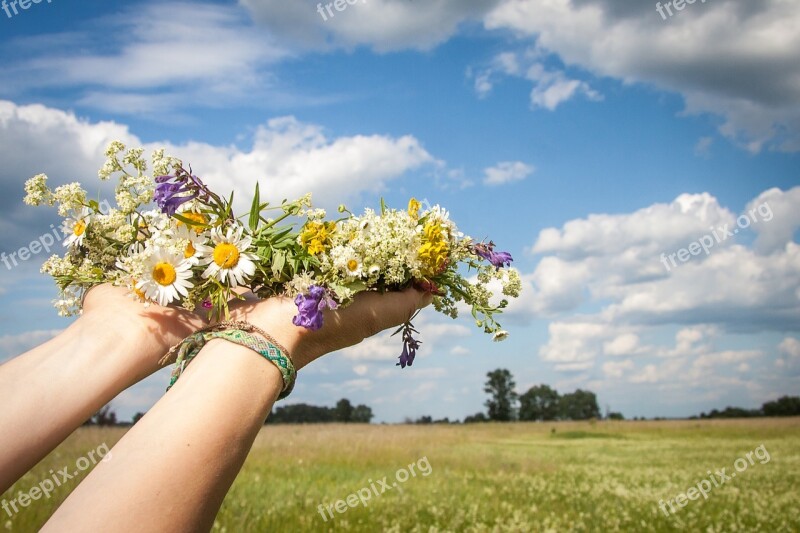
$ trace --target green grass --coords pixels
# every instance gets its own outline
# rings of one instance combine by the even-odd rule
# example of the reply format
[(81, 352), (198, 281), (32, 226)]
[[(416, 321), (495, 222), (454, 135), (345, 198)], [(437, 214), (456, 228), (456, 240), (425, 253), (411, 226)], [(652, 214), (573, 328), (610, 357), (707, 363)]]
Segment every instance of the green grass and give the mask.
[[(485, 424), (462, 426), (271, 426), (263, 430), (216, 519), (215, 531), (435, 531), (675, 531), (684, 529), (710, 531), (800, 531), (800, 418), (702, 421), (514, 424)], [(110, 445), (121, 436), (121, 430), (82, 429), (11, 490), (27, 490), (54, 468), (69, 464), (104, 441)], [(668, 517), (659, 510), (658, 501), (672, 499), (723, 467), (731, 474), (735, 461), (763, 444), (770, 456), (769, 463), (758, 460), (727, 482)], [(386, 476), (390, 486), (398, 470), (418, 461), (425, 456), (431, 469), (426, 477), (415, 464), (416, 475), (376, 498), (373, 492), (366, 507), (359, 505), (324, 521), (317, 506), (334, 503)], [(51, 500), (38, 501), (5, 523), (7, 531), (30, 531), (38, 528), (73, 486), (62, 488)]]

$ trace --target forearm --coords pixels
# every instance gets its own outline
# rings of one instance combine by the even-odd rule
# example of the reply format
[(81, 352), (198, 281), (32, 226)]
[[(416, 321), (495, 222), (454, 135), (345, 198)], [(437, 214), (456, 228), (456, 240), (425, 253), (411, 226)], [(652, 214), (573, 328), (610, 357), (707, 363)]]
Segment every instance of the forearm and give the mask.
[(113, 522), (119, 530), (155, 531), (174, 530), (192, 531), (209, 530), (227, 491), (233, 482), (282, 387), (281, 375), (275, 366), (251, 350), (220, 340), (210, 342), (187, 368), (178, 382), (111, 450), (112, 460), (100, 463), (56, 512), (44, 530), (98, 530)]
[(118, 331), (112, 331), (104, 321), (82, 317), (54, 339), (0, 366), (0, 402), (4, 407), (0, 412), (0, 427), (5, 428), (0, 434), (0, 491), (4, 491), (60, 443), (95, 412), (122, 391), (156, 370), (158, 366), (158, 357), (140, 358), (140, 350), (151, 348)]

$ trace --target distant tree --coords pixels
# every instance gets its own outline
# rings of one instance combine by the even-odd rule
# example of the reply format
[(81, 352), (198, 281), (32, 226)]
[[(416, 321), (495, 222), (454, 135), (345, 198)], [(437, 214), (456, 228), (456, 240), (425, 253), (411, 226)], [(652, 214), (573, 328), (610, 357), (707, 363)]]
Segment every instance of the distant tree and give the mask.
[(531, 387), (527, 392), (520, 396), (519, 420), (532, 421), (539, 420), (548, 421), (555, 420), (558, 415), (558, 408), (560, 396), (558, 392), (545, 384)]
[(132, 418), (132, 423), (135, 424), (146, 414), (138, 411)]
[(488, 417), (494, 421), (510, 421), (515, 419), (515, 407), (518, 397), (514, 389), (516, 385), (510, 371), (506, 369), (498, 369), (494, 371), (487, 373), (487, 380), (484, 391), (491, 396), (485, 403), (488, 409)]
[(342, 422), (346, 423), (352, 421), (353, 413), (354, 409), (352, 405), (348, 399), (342, 399), (336, 404), (335, 411), (336, 422)]
[(116, 413), (111, 410), (111, 404), (107, 404), (94, 414), (84, 425), (111, 426), (117, 425)]
[(431, 416), (423, 416), (419, 418), (413, 423), (418, 424), (424, 424), (422, 425), (432, 424), (433, 420)]
[(355, 423), (364, 423), (369, 424), (374, 416), (371, 408), (362, 404), (360, 404), (354, 408), (351, 417), (351, 421)]
[(625, 418), (623, 414), (618, 412), (610, 412), (607, 417), (610, 420), (625, 420)]
[(588, 391), (584, 391), (579, 389), (572, 393), (566, 394), (562, 396), (559, 402), (559, 417), (563, 419), (572, 420), (587, 420), (600, 417), (600, 412), (595, 393)]
[(489, 419), (484, 413), (480, 412), (466, 417), (465, 416), (464, 422), (465, 424), (487, 422)]
[(784, 396), (776, 400), (766, 403), (762, 405), (762, 410), (765, 416), (796, 416), (800, 415), (800, 397), (794, 397)]

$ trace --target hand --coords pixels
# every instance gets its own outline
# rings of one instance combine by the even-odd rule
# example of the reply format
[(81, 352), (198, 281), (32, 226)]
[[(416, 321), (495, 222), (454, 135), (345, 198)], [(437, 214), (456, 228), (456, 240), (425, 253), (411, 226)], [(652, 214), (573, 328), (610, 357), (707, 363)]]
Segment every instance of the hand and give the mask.
[(433, 295), (410, 288), (400, 292), (379, 293), (375, 292), (363, 292), (357, 295), (352, 303), (345, 308), (333, 311), (324, 311), (324, 325), (319, 331), (312, 331), (294, 325), (291, 320), (297, 313), (297, 308), (291, 299), (284, 297), (275, 297), (264, 300), (253, 299), (237, 302), (231, 305), (231, 319), (247, 321), (263, 329), (288, 349), (297, 370), (325, 354), (354, 345), (386, 329), (398, 326), (411, 318), (417, 310), (431, 304)]
[(83, 308), (84, 312), (79, 320), (94, 326), (92, 329), (99, 335), (114, 335), (122, 342), (130, 343), (137, 348), (137, 355), (154, 364), (153, 371), (157, 369), (158, 362), (171, 347), (196, 331), (208, 325), (208, 321), (202, 315), (176, 307), (163, 307), (153, 304), (147, 307), (141, 302), (129, 296), (127, 289), (109, 284), (94, 286), (86, 295)]

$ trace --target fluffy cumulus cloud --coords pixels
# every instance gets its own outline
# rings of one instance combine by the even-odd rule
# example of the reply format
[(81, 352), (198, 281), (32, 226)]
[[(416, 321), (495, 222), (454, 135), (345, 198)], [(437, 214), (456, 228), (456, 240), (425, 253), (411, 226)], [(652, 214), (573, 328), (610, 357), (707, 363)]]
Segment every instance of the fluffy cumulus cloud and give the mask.
[[(535, 40), (537, 48), (556, 54), (568, 65), (586, 69), (599, 76), (608, 76), (629, 83), (643, 83), (684, 95), (687, 113), (711, 113), (725, 117), (719, 132), (746, 149), (756, 152), (765, 147), (789, 151), (800, 151), (800, 109), (797, 104), (800, 93), (800, 34), (796, 29), (800, 21), (800, 9), (797, 3), (780, 0), (753, 2), (726, 0), (693, 4), (665, 19), (655, 10), (655, 2), (619, 2), (615, 0), (504, 0), (485, 17), (485, 27), (495, 30), (509, 30), (521, 38)], [(580, 88), (580, 82), (566, 83), (562, 80), (554, 84), (551, 95), (541, 94), (540, 101), (553, 104)], [(481, 90), (491, 88), (485, 79)], [(757, 82), (767, 78), (771, 83)]]
[(0, 101), (0, 156), (5, 162), (0, 175), (0, 202), (5, 214), (0, 229), (18, 236), (21, 243), (40, 233), (47, 224), (31, 224), (42, 212), (21, 205), (22, 180), (41, 171), (51, 176), (54, 185), (78, 179), (87, 187), (96, 182), (97, 170), (102, 163), (105, 146), (112, 140), (119, 139), (131, 145), (144, 145), (148, 150), (164, 146), (171, 153), (192, 164), (194, 169), (211, 185), (220, 190), (235, 190), (240, 199), (248, 198), (258, 180), (273, 199), (298, 197), (310, 191), (324, 204), (324, 199), (336, 197), (337, 201), (352, 201), (365, 191), (376, 192), (408, 172), (436, 162), (415, 137), (407, 136), (397, 138), (378, 135), (358, 135), (334, 138), (327, 136), (321, 126), (301, 122), (290, 116), (272, 119), (256, 129), (249, 147), (223, 146), (194, 142), (175, 144), (167, 142), (145, 144), (125, 126), (114, 122), (92, 122), (78, 118), (74, 114), (38, 105), (20, 106), (8, 101)]
[[(787, 335), (777, 348), (768, 338), (800, 330), (800, 246), (793, 239), (798, 226), (796, 213), (787, 206), (796, 204), (800, 186), (787, 191), (771, 189), (754, 198), (740, 214), (727, 209), (709, 194), (682, 195), (670, 204), (656, 204), (629, 214), (595, 215), (565, 223), (563, 227), (543, 229), (529, 251), (540, 259), (534, 271), (524, 276), (528, 291), (526, 298), (511, 303), (512, 317), (549, 318), (548, 338), (538, 355), (557, 372), (581, 374), (569, 380), (589, 382), (599, 371), (604, 378), (596, 386), (609, 388), (613, 383), (654, 384), (671, 390), (698, 391), (714, 383), (726, 391), (736, 383), (759, 399), (767, 398), (774, 381), (784, 379), (771, 370), (776, 367), (796, 373), (800, 351), (796, 337)], [(734, 349), (728, 348), (732, 334), (742, 334)], [(675, 264), (668, 257), (675, 252)]]
[(368, 46), (380, 52), (409, 48), (426, 50), (444, 42), (456, 33), (462, 24), (469, 21), (477, 21), (502, 0), (429, 0), (423, 3), (405, 0), (341, 0), (335, 3), (331, 0), (321, 2), (305, 0), (288, 2), (280, 0), (240, 0), (240, 4), (250, 11), (254, 19), (275, 34), (288, 39), (302, 46), (317, 49), (327, 49), (341, 47)]

